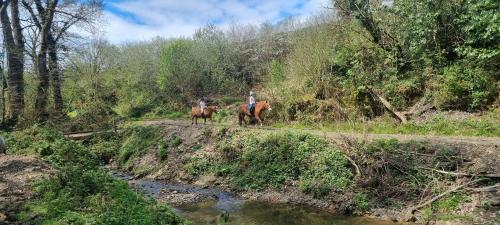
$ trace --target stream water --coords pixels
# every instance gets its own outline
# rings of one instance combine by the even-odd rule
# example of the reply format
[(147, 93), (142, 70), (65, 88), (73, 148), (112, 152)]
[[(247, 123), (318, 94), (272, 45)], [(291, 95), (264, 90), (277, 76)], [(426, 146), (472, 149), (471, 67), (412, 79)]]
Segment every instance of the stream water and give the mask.
[(251, 201), (245, 201), (230, 193), (211, 188), (200, 188), (189, 185), (177, 184), (170, 184), (157, 181), (153, 181), (140, 179), (135, 179), (131, 176), (116, 172), (112, 172), (113, 176), (126, 180), (149, 196), (158, 198), (161, 192), (166, 190), (178, 193), (195, 193), (211, 197), (209, 199), (192, 205), (174, 208), (176, 212), (191, 221), (193, 225), (215, 225), (219, 224), (236, 225), (359, 225), (363, 224), (382, 225), (390, 225), (399, 224), (394, 222), (373, 218), (335, 215), (308, 207), (302, 206)]

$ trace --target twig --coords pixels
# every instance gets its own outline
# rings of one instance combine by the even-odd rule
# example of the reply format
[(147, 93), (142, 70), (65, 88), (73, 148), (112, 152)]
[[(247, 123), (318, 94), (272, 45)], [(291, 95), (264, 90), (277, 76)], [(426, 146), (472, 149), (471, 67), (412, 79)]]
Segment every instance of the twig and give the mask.
[(470, 174), (464, 173), (452, 172), (441, 170), (431, 168), (423, 167), (419, 167), (420, 169), (431, 170), (440, 173), (450, 175), (466, 177), (479, 177), (496, 178), (500, 178), (500, 174)]
[(492, 192), (500, 190), (500, 183), (497, 183), (497, 184), (490, 186), (478, 188), (470, 188), (467, 190), (470, 190), (476, 192)]
[(463, 188), (470, 185), (481, 181), (486, 180), (486, 178), (480, 178), (455, 187), (448, 190), (438, 195), (423, 203), (409, 209), (408, 214), (407, 221), (409, 221), (412, 219), (414, 212), (434, 202), (447, 195)]

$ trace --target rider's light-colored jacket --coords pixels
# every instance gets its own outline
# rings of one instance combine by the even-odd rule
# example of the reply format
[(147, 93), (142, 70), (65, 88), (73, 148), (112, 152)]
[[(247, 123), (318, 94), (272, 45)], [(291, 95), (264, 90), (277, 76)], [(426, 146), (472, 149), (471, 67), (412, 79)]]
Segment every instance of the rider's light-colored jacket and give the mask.
[(249, 99), (249, 104), (253, 105), (254, 103), (255, 105), (255, 97), (254, 96), (250, 96)]
[(202, 110), (206, 108), (206, 103), (204, 101), (200, 101), (199, 106), (200, 104), (200, 107)]

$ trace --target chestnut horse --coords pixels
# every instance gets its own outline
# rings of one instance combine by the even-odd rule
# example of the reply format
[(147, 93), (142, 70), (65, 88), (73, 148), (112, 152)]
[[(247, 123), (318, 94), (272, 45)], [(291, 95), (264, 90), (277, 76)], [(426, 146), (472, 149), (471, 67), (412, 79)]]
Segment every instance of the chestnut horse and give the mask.
[(239, 109), (239, 125), (241, 126), (243, 121), (246, 124), (245, 116), (251, 117), (255, 117), (262, 127), (262, 120), (261, 116), (263, 111), (267, 110), (272, 111), (271, 106), (269, 102), (267, 101), (260, 101), (255, 104), (254, 112), (252, 116), (248, 110), (248, 104), (242, 104)]
[(194, 121), (197, 125), (197, 119), (199, 118), (203, 118), (204, 120), (204, 124), (206, 124), (206, 120), (208, 117), (211, 121), (212, 119), (212, 115), (214, 112), (217, 113), (217, 106), (209, 106), (203, 111), (203, 115), (201, 112), (201, 108), (197, 107), (192, 107), (191, 115), (192, 119), (192, 125)]

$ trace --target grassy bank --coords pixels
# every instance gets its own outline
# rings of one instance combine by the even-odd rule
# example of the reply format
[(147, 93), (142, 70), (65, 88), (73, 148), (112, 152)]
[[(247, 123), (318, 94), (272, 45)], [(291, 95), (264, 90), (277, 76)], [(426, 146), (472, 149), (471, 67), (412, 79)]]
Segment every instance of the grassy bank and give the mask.
[[(396, 140), (381, 140), (370, 142), (360, 142), (352, 139), (336, 140), (333, 144), (329, 140), (302, 132), (273, 131), (253, 129), (239, 129), (223, 127), (188, 127), (181, 129), (174, 127), (151, 127), (131, 126), (119, 135), (104, 135), (95, 138), (89, 142), (92, 150), (102, 158), (115, 159), (116, 165), (139, 176), (157, 176), (161, 179), (180, 180), (190, 184), (206, 176), (215, 177), (218, 185), (231, 188), (236, 193), (277, 191), (284, 193), (291, 190), (295, 190), (305, 195), (321, 201), (341, 212), (349, 214), (361, 214), (370, 213), (377, 209), (392, 210), (400, 213), (398, 219), (402, 219), (408, 209), (453, 187), (469, 181), (474, 178), (448, 175), (434, 171), (448, 171), (468, 173), (475, 173), (487, 169), (494, 169), (492, 165), (478, 165), (467, 163), (465, 152), (474, 149), (459, 149), (434, 143), (420, 142), (401, 143)], [(479, 216), (478, 212), (489, 214), (492, 208), (486, 198), (481, 198), (459, 190), (419, 209), (413, 215), (414, 219), (422, 223), (439, 220), (469, 222), (492, 222)], [(478, 185), (494, 184), (495, 180), (488, 180)], [(466, 208), (472, 204), (473, 208)]]
[[(433, 171), (469, 171), (469, 166), (463, 163), (463, 153), (449, 147), (420, 142), (401, 143), (396, 140), (381, 140), (368, 143), (363, 143), (352, 140), (346, 140), (334, 145), (322, 138), (304, 133), (283, 132), (273, 133), (223, 128), (212, 134), (215, 139), (214, 149), (215, 153), (196, 155), (184, 161), (183, 170), (195, 177), (208, 174), (213, 174), (224, 179), (226, 183), (236, 191), (256, 191), (297, 189), (305, 194), (332, 204), (341, 212), (359, 214), (382, 208), (402, 212), (418, 204), (424, 199), (428, 199), (458, 184), (465, 182), (464, 178), (437, 173)], [(439, 220), (468, 222), (482, 220), (476, 211), (463, 212), (465, 206), (473, 201), (470, 194), (458, 191), (450, 194), (420, 209), (413, 215), (415, 220), (423, 223)], [(486, 201), (481, 200), (480, 207), (487, 205)]]
[(473, 136), (500, 137), (500, 127), (498, 126), (500, 119), (498, 109), (485, 115), (474, 118), (463, 118), (451, 119), (442, 114), (438, 114), (426, 120), (417, 122), (413, 121), (403, 124), (395, 122), (392, 118), (387, 117), (376, 120), (368, 121), (337, 122), (327, 123), (276, 123), (271, 126), (279, 128), (310, 129), (315, 129), (327, 131), (364, 133), (385, 134), (405, 134), (428, 135), (463, 136)]
[(39, 127), (34, 127), (24, 130), (6, 134), (8, 154), (36, 155), (49, 163), (57, 172), (50, 178), (40, 180), (33, 186), (37, 195), (34, 201), (26, 203), (24, 210), (19, 217), (22, 224), (186, 224), (184, 220), (175, 215), (171, 208), (165, 204), (157, 203), (132, 190), (125, 181), (115, 179), (99, 166), (100, 162), (98, 156), (79, 143), (65, 139), (61, 133)]

